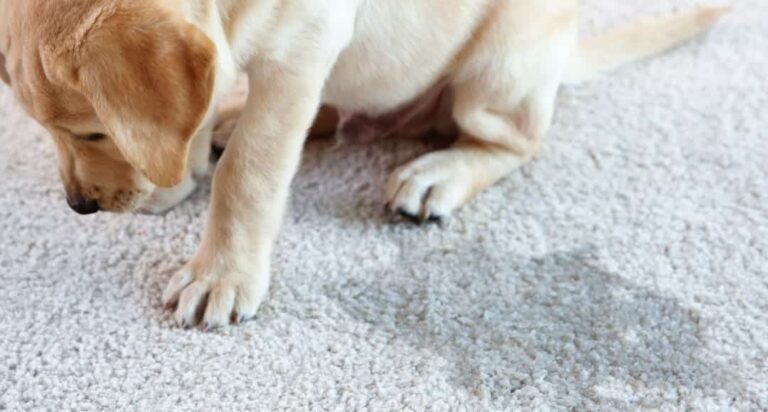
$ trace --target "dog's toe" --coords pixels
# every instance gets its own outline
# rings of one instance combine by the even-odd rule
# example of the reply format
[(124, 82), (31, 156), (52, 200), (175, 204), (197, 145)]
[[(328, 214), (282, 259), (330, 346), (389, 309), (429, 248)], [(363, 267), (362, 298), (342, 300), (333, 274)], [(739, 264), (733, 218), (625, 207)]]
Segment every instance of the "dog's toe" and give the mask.
[(452, 159), (436, 153), (419, 159), (393, 172), (387, 185), (388, 209), (392, 212), (398, 213), (409, 220), (419, 223), (432, 222), (439, 223), (445, 220), (471, 196), (473, 188), (467, 172), (459, 165), (451, 164)]
[(227, 325), (230, 321), (230, 315), (235, 304), (236, 294), (236, 289), (234, 285), (224, 284), (220, 284), (213, 290), (209, 294), (203, 319), (203, 328), (207, 330)]
[(192, 273), (187, 270), (182, 270), (172, 276), (163, 292), (162, 299), (163, 306), (167, 309), (175, 309), (178, 303), (181, 292), (192, 282)]
[(202, 313), (205, 309), (209, 291), (205, 284), (196, 280), (190, 284), (181, 292), (175, 314), (176, 321), (183, 327), (192, 327), (196, 325), (200, 322)]

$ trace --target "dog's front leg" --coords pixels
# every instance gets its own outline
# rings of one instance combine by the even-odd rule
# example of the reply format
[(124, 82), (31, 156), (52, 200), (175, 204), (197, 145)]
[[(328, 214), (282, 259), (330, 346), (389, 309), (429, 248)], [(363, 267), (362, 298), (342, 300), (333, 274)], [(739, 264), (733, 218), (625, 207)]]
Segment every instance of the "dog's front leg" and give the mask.
[(319, 106), (321, 94), (326, 73), (319, 70), (289, 70), (271, 63), (253, 63), (249, 75), (251, 92), (242, 116), (215, 173), (209, 219), (199, 250), (186, 267), (172, 278), (162, 297), (166, 306), (177, 306), (175, 315), (180, 324), (188, 326), (203, 322), (204, 327), (213, 327), (253, 317), (267, 293), (270, 281), (270, 257), (273, 243), (278, 232), (288, 196), (290, 183), (298, 167), (306, 135)]

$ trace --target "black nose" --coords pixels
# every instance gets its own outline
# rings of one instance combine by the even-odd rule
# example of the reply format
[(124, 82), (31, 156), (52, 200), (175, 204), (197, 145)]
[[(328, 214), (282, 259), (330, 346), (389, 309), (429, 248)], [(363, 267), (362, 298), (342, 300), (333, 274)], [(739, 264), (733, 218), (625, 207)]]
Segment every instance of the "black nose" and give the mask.
[(97, 201), (79, 196), (71, 197), (67, 196), (67, 201), (68, 205), (77, 213), (83, 215), (87, 215), (96, 213), (101, 209)]

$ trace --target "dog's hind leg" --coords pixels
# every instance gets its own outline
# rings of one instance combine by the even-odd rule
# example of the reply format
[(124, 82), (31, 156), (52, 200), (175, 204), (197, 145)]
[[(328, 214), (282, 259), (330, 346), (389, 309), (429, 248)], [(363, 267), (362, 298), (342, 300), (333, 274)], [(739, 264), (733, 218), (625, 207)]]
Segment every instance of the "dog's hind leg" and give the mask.
[(445, 216), (474, 197), (479, 192), (533, 158), (541, 147), (541, 141), (552, 120), (556, 95), (561, 82), (576, 83), (628, 62), (649, 56), (667, 49), (707, 29), (729, 11), (730, 7), (711, 7), (667, 17), (650, 19), (621, 28), (578, 44), (576, 2), (572, 0), (552, 0), (532, 5), (528, 2), (501, 2), (465, 52), (454, 78), (455, 100), (453, 117), (462, 132), (460, 140), (451, 148), (426, 155), (395, 171), (388, 184), (389, 208), (404, 215), (422, 220), (434, 220)]
[(529, 161), (538, 153), (544, 133), (551, 119), (554, 105), (556, 87), (551, 87), (536, 92), (516, 107), (508, 111), (464, 101), (465, 97), (460, 88), (456, 92), (457, 101), (454, 115), (461, 130), (460, 138), (454, 145), (447, 149), (427, 154), (398, 169), (391, 175), (387, 189), (390, 209), (406, 216), (420, 220), (440, 220), (470, 200), (478, 193)]
[[(454, 92), (453, 118), (461, 131), (459, 140), (450, 148), (425, 155), (398, 169), (392, 174), (387, 187), (389, 207), (392, 211), (423, 221), (440, 220), (470, 200), (478, 193), (529, 161), (539, 152), (543, 138), (552, 120), (557, 92), (561, 82), (563, 67), (576, 44), (577, 30), (575, 13), (551, 16), (541, 9), (536, 16), (519, 16), (513, 2), (510, 6), (503, 6), (477, 40), (454, 76), (452, 84)], [(521, 27), (527, 27), (527, 32), (521, 32)], [(527, 22), (516, 19), (529, 18)]]

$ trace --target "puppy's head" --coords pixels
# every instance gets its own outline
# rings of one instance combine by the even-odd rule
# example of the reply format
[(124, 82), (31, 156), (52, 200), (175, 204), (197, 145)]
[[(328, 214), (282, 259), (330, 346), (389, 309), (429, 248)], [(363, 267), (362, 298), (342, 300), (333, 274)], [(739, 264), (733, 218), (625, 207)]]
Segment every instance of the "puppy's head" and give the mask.
[(189, 143), (209, 108), (214, 86), (215, 48), (208, 38), (176, 12), (160, 7), (155, 0), (48, 0), (0, 1), (0, 20), (0, 78), (10, 84), (25, 109), (51, 133), (57, 148), (60, 172), (70, 205), (78, 212), (87, 213), (99, 210), (128, 211), (138, 208), (156, 187), (171, 187), (182, 180), (186, 172)]

